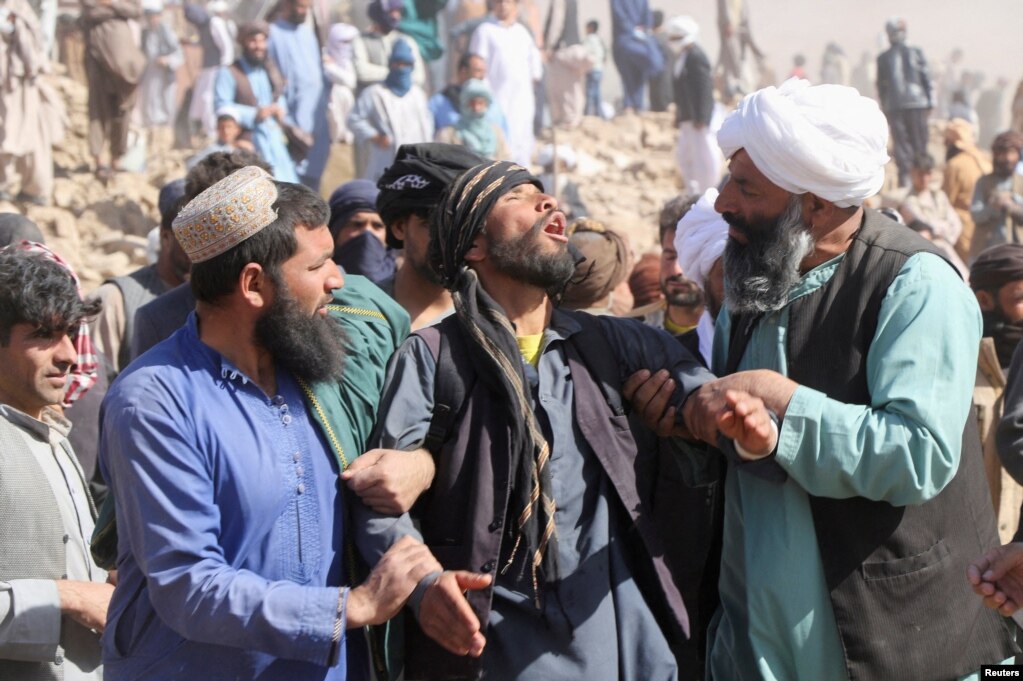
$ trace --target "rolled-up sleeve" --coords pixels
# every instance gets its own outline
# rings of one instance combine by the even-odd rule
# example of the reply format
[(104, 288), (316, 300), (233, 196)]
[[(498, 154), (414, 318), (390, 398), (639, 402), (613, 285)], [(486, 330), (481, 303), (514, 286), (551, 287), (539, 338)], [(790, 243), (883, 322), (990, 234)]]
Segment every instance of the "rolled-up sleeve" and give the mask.
[(925, 252), (909, 257), (882, 302), (876, 331), (867, 357), (867, 382), (872, 401), (869, 406), (842, 403), (808, 387), (797, 388), (786, 411), (780, 435), (777, 460), (809, 494), (834, 498), (862, 497), (886, 501), (897, 506), (923, 503), (937, 495), (955, 476), (961, 456), (961, 438), (971, 404), (982, 325), (975, 297), (946, 262)]

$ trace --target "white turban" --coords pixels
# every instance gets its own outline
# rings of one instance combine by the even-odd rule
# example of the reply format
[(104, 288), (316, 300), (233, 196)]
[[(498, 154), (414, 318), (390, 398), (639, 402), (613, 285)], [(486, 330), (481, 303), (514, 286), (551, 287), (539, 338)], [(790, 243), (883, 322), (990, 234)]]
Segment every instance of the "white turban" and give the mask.
[(811, 86), (807, 80), (791, 78), (778, 87), (768, 87), (747, 95), (735, 111), (726, 117), (718, 134), (718, 143), (726, 157), (731, 158), (738, 149), (745, 149), (756, 166), (772, 183), (793, 194), (811, 193), (840, 207), (857, 206), (880, 191), (884, 180), (888, 137), (887, 121), (874, 100), (860, 95), (854, 88), (836, 85)]
[(728, 233), (728, 225), (714, 208), (714, 204), (718, 196), (718, 190), (710, 187), (704, 194), (677, 223), (674, 245), (678, 256), (678, 263), (685, 277), (703, 288), (714, 264), (722, 255), (726, 244)]
[(665, 33), (669, 39), (677, 39), (681, 40), (681, 46), (684, 47), (693, 44), (697, 39), (699, 31), (699, 26), (691, 16), (683, 15), (672, 18), (665, 26)]

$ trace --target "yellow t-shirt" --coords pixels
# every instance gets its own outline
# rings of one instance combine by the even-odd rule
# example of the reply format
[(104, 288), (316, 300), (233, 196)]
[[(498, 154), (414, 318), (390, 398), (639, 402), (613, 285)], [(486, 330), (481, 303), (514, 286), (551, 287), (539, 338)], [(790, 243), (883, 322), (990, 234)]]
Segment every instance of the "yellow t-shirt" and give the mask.
[(516, 337), (517, 342), (520, 352), (525, 360), (536, 368), (538, 364), (541, 353), (541, 349), (543, 337), (543, 333), (533, 335), (521, 336)]
[(694, 326), (682, 326), (675, 323), (668, 317), (666, 312), (664, 319), (664, 329), (673, 335), (680, 335), (686, 333), (696, 327)]

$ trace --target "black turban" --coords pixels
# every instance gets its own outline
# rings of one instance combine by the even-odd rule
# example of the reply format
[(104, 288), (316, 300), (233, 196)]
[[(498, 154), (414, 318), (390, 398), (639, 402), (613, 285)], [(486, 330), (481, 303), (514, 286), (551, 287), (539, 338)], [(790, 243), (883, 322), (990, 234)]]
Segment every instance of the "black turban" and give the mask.
[(430, 258), (434, 270), (440, 275), (442, 285), (451, 290), (459, 288), (464, 267), (464, 258), (474, 239), (484, 228), (486, 219), (498, 198), (517, 186), (530, 183), (543, 190), (542, 182), (522, 166), (506, 161), (493, 161), (477, 165), (458, 176), (445, 193), (431, 221)]
[(413, 212), (428, 219), (433, 209), (440, 201), (444, 191), (459, 174), (487, 161), (462, 146), (438, 143), (400, 145), (393, 164), (385, 170), (376, 184), (380, 191), (376, 201), (377, 211), (387, 226), (386, 239), (388, 247), (400, 249), (404, 244), (393, 235), (390, 225)]
[(1017, 244), (1002, 244), (985, 249), (972, 265), (970, 269), (970, 283), (973, 290), (996, 291), (1010, 282), (1023, 279), (1023, 245)]

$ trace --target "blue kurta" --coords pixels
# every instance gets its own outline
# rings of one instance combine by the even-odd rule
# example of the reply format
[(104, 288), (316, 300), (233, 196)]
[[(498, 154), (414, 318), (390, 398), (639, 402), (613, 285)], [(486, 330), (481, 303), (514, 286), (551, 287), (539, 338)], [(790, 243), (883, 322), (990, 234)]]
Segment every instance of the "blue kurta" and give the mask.
[(341, 644), (355, 646), (346, 668), (344, 647), (337, 666), (327, 668), (341, 585), (345, 583), (342, 546), (344, 510), (336, 460), (318, 428), (312, 424), (300, 386), (284, 371), (277, 371), (277, 394), (268, 396), (220, 354), (199, 340), (194, 312), (184, 327), (141, 357), (118, 378), (104, 402), (101, 468), (117, 499), (119, 582), (111, 602), (103, 649), (106, 679), (161, 679), (238, 678), (266, 680), (367, 678), (366, 656), (360, 633), (343, 634)]
[[(922, 252), (909, 258), (887, 291), (867, 361), (867, 379), (873, 406), (844, 404), (806, 387), (798, 387), (790, 402), (780, 432), (777, 460), (790, 477), (781, 485), (732, 469), (726, 479), (724, 539), (720, 583), (720, 620), (710, 634), (709, 668), (714, 678), (823, 681), (847, 678), (842, 647), (820, 558), (808, 495), (836, 498), (863, 497), (899, 505), (920, 504), (936, 496), (954, 477), (960, 461), (960, 440), (971, 402), (982, 323), (974, 296), (949, 265), (936, 256)], [(760, 318), (738, 369), (766, 368), (785, 374), (789, 307)], [(789, 295), (789, 303), (823, 286), (835, 274), (844, 254), (806, 273)], [(714, 367), (723, 367), (729, 336), (727, 309), (718, 317)]]
[[(274, 177), (278, 181), (295, 183), (299, 181), (294, 164), (288, 152), (283, 131), (275, 118), (269, 117), (260, 122), (256, 121), (257, 107), (245, 106), (236, 102), (236, 82), (228, 67), (223, 67), (217, 73), (214, 90), (214, 105), (216, 110), (229, 104), (238, 111), (240, 119), (239, 123), (243, 128), (252, 132), (252, 142), (260, 156), (271, 166)], [(257, 102), (260, 107), (271, 104), (273, 92), (269, 77), (263, 67), (250, 64), (242, 57), (239, 62), (248, 79)], [(276, 102), (283, 107), (287, 107), (283, 96)]]
[(307, 157), (297, 165), (297, 172), (303, 183), (317, 191), (330, 151), (330, 138), (326, 113), (330, 90), (324, 74), (321, 52), (316, 35), (310, 23), (296, 24), (281, 18), (271, 25), (268, 40), (268, 57), (274, 60), (286, 82), (284, 96), (287, 103), (289, 122), (312, 134), (315, 141)]

